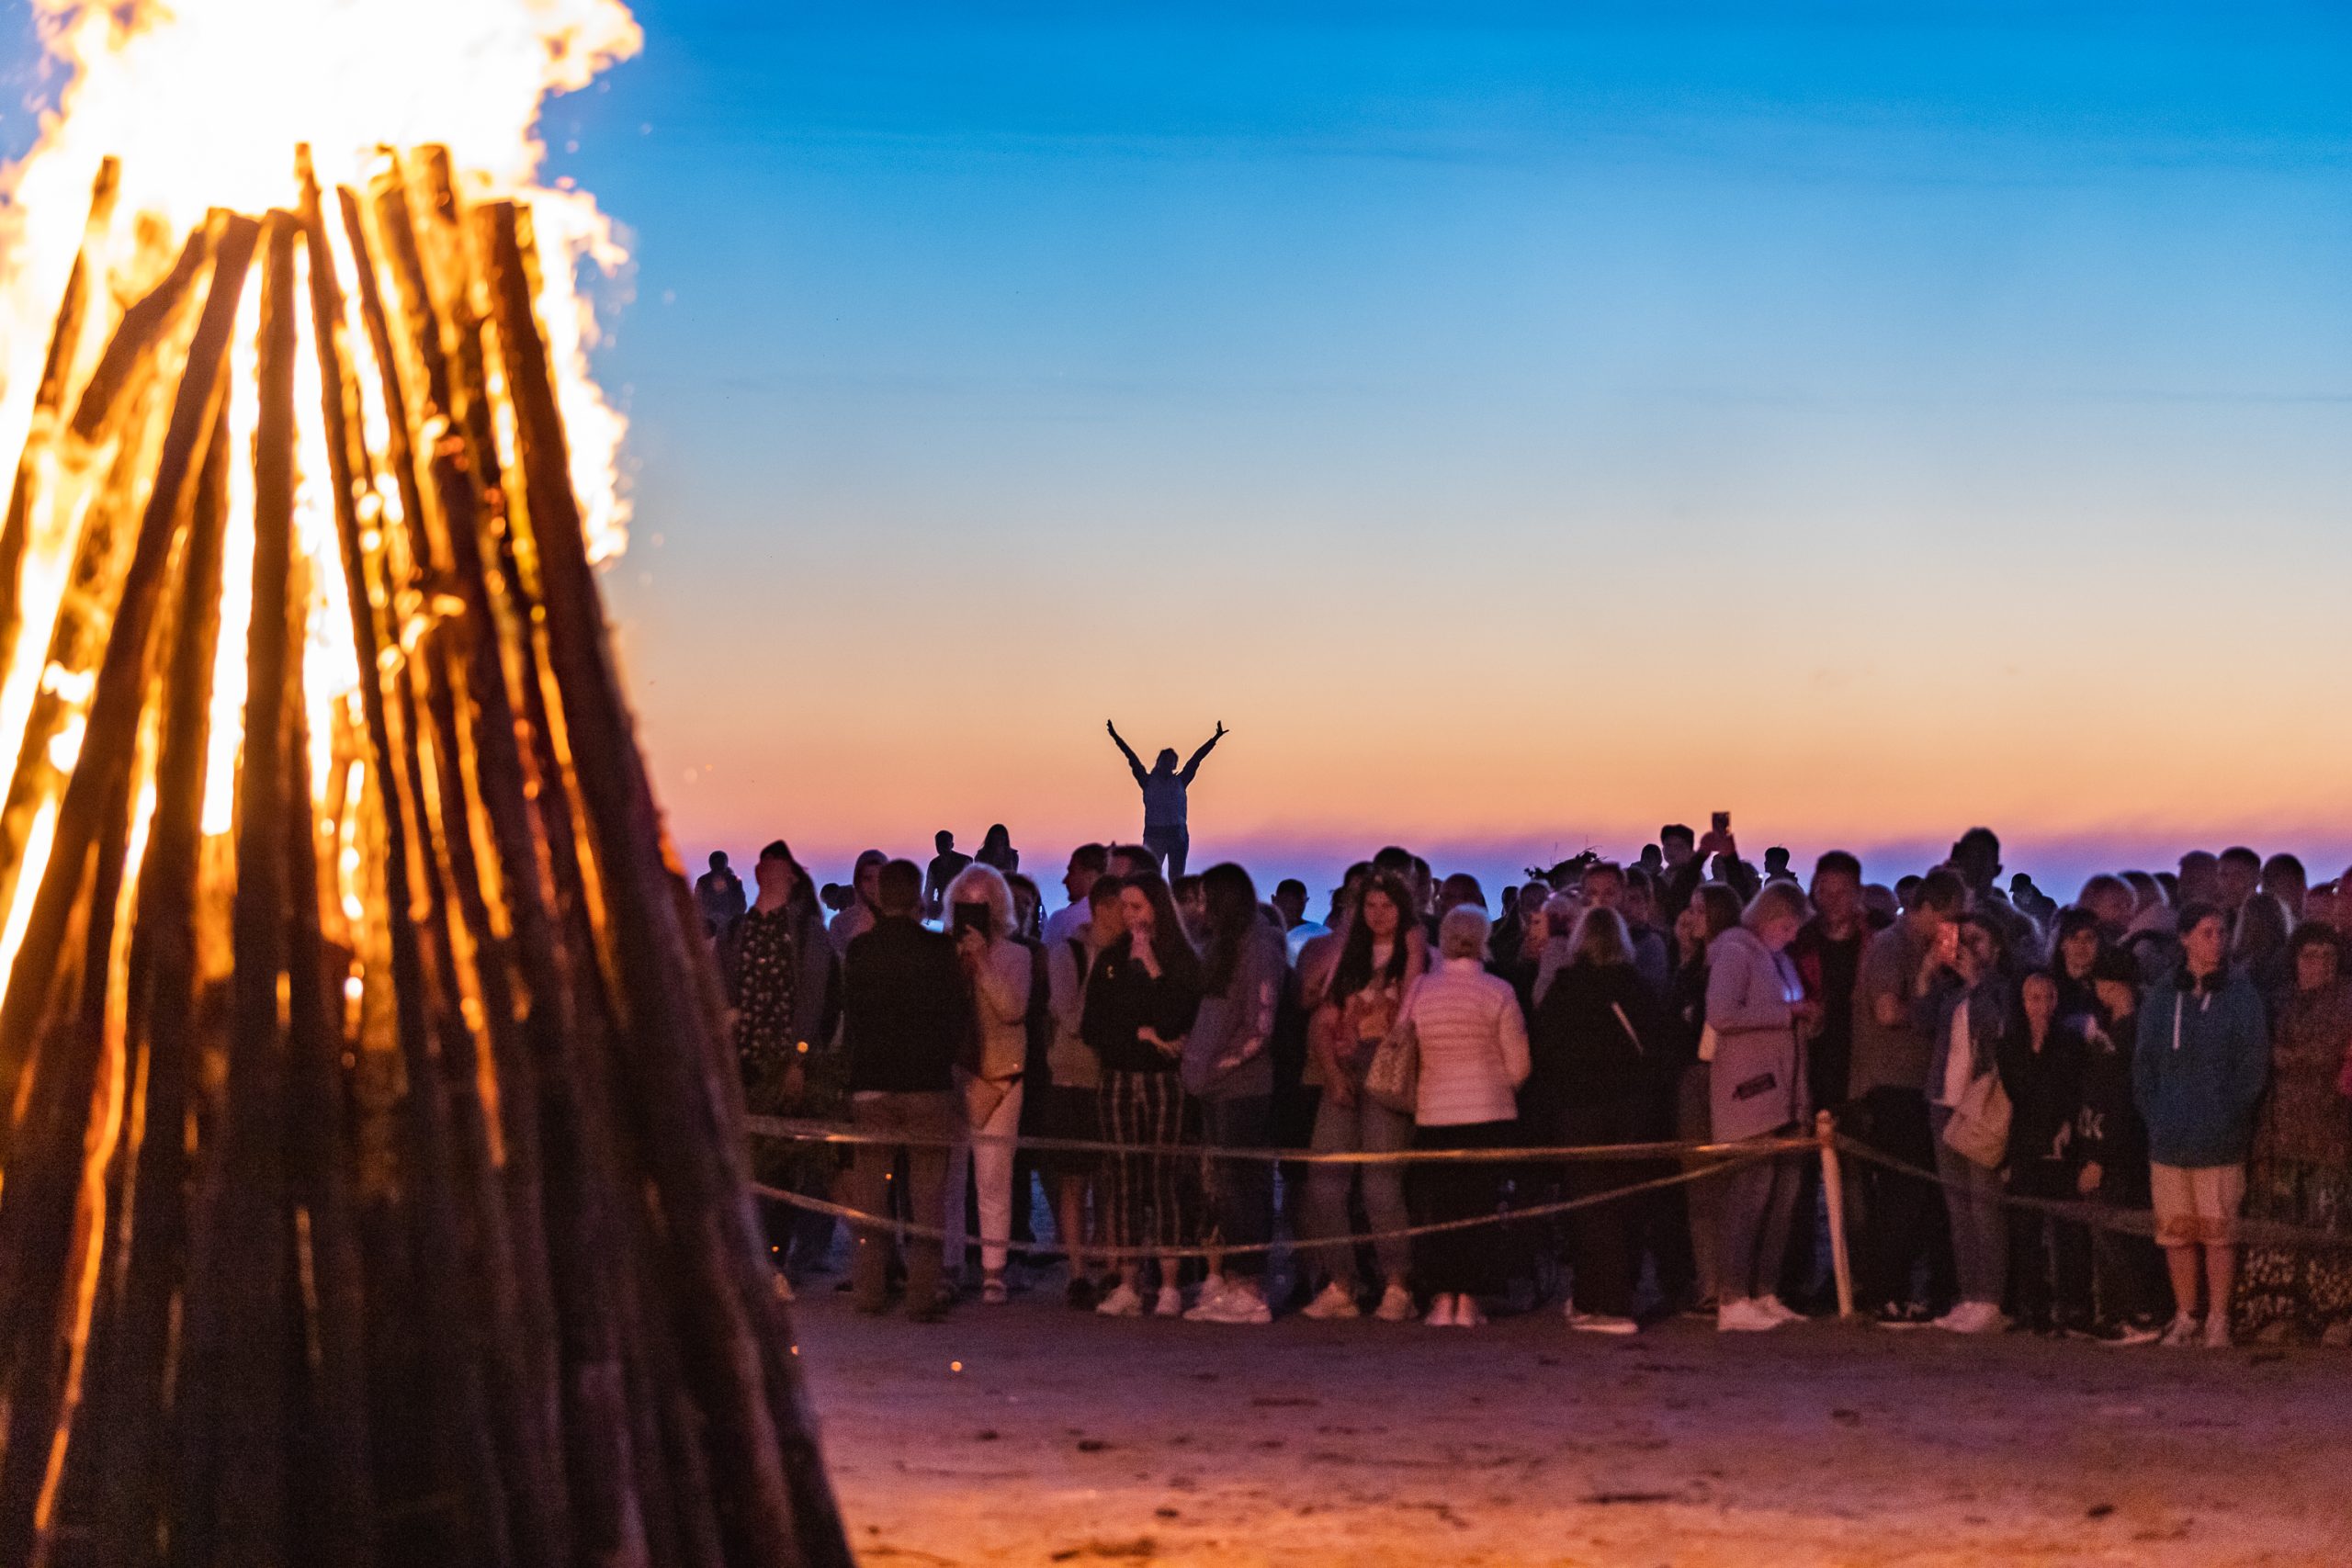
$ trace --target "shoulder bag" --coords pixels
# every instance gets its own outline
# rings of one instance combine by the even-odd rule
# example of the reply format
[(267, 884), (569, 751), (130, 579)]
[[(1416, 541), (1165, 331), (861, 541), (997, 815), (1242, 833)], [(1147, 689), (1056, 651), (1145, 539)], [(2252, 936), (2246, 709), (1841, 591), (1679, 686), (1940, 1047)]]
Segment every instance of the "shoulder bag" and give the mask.
[(1365, 1072), (1363, 1092), (1385, 1108), (1409, 1116), (1418, 1110), (1418, 1084), (1419, 1069), (1419, 1047), (1408, 997), (1398, 1010), (1396, 1020), (1375, 1049)]
[(1996, 1072), (1987, 1072), (1970, 1081), (1942, 1134), (1942, 1143), (1974, 1164), (1987, 1169), (1998, 1169), (2006, 1163), (2013, 1107)]

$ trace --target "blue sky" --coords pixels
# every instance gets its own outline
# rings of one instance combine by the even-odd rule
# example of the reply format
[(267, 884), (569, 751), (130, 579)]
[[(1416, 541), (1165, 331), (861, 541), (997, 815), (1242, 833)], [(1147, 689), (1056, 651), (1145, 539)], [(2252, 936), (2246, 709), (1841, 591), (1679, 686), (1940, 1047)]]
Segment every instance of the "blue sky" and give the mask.
[(1235, 728), (1196, 800), (1196, 838), (1317, 872), (1358, 844), (1440, 841), (1496, 870), (1573, 839), (1628, 851), (1658, 821), (1723, 807), (1799, 849), (1939, 845), (1980, 816), (2069, 877), (2088, 865), (2243, 836), (2343, 864), (2352, 734), (2341, 725), (2352, 457), (2352, 17), (2340, 7), (1996, 6), (1162, 6), (650, 4), (645, 54), (548, 114), (554, 159), (635, 231), (634, 290), (601, 366), (633, 416), (637, 543), (609, 581), (673, 821), (689, 850), (786, 835), (824, 857), (1007, 820), (1035, 859), (1133, 825), (1132, 788), (1099, 730), (1114, 716), (1140, 745), (1192, 744), (1221, 717)]

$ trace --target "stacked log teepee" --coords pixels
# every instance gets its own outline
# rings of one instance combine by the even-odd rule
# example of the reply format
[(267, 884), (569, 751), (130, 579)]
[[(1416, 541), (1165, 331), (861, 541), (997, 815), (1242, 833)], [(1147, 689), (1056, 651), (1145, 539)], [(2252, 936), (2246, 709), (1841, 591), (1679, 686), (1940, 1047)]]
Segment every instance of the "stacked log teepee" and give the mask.
[[(445, 157), (424, 151), (323, 204), (304, 164), (297, 210), (213, 215), (143, 296), (116, 310), (87, 265), (70, 282), (0, 542), (0, 649), (34, 615), (55, 621), (0, 818), (0, 902), (16, 889), (23, 934), (0, 1006), (0, 1562), (460, 1565), (837, 1563), (848, 1560), (752, 1209), (719, 998), (641, 762), (603, 620), (537, 297), (528, 211), (461, 201)], [(232, 827), (205, 830), (216, 648), (236, 582), (252, 585)], [(85, 486), (64, 593), (37, 606), (20, 582), (28, 538), (71, 482)], [(323, 701), (310, 649), (320, 601), (347, 604), (358, 689)], [(305, 549), (297, 497), (331, 496), (333, 547)], [(258, 399), (246, 441), (232, 434), (235, 398)]]

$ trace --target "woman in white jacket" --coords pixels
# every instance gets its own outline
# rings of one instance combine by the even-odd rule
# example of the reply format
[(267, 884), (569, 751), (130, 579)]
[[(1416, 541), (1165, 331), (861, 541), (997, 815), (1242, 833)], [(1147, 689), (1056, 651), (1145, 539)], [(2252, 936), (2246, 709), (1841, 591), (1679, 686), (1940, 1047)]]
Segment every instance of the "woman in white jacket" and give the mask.
[(973, 990), (978, 1071), (958, 1073), (966, 1128), (978, 1141), (952, 1151), (944, 1196), (944, 1259), (951, 1278), (963, 1265), (967, 1182), (976, 1182), (983, 1275), (982, 1300), (996, 1305), (1007, 1300), (1004, 1274), (1012, 1229), (1014, 1145), (1021, 1116), (1033, 975), (1032, 951), (1014, 938), (1012, 894), (1001, 873), (977, 863), (962, 871), (950, 885), (945, 902), (951, 930)]
[[(1483, 958), (1490, 929), (1484, 910), (1464, 904), (1446, 913), (1440, 929), (1441, 964), (1415, 983), (1402, 1008), (1398, 1027), (1411, 1030), (1419, 1055), (1414, 1148), (1470, 1150), (1510, 1147), (1517, 1134), (1515, 1092), (1530, 1075), (1530, 1052), (1524, 1020), (1511, 985), (1485, 972)], [(1473, 1327), (1484, 1322), (1477, 1297), (1498, 1287), (1492, 1232), (1459, 1230), (1426, 1235), (1415, 1247), (1415, 1269), (1433, 1299), (1426, 1321), (1435, 1326)], [(1408, 1168), (1417, 1224), (1435, 1224), (1492, 1215), (1498, 1206), (1502, 1167), (1491, 1161), (1427, 1162)]]

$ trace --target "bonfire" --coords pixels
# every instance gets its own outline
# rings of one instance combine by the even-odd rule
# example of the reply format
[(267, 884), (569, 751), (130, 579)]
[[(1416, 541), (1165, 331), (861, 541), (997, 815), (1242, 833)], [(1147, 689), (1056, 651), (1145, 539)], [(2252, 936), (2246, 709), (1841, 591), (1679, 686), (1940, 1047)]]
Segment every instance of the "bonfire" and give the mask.
[(0, 547), (0, 1563), (700, 1564), (847, 1562), (752, 1211), (722, 1005), (636, 742), (594, 574), (627, 525), (614, 468), (621, 426), (588, 376), (580, 265), (620, 254), (592, 200), (539, 185), (538, 101), (635, 49), (635, 28), (615, 0), (182, 0), (171, 10), (36, 0), (49, 43), (72, 75), (35, 152), (5, 183), (0, 450), (16, 456)]

